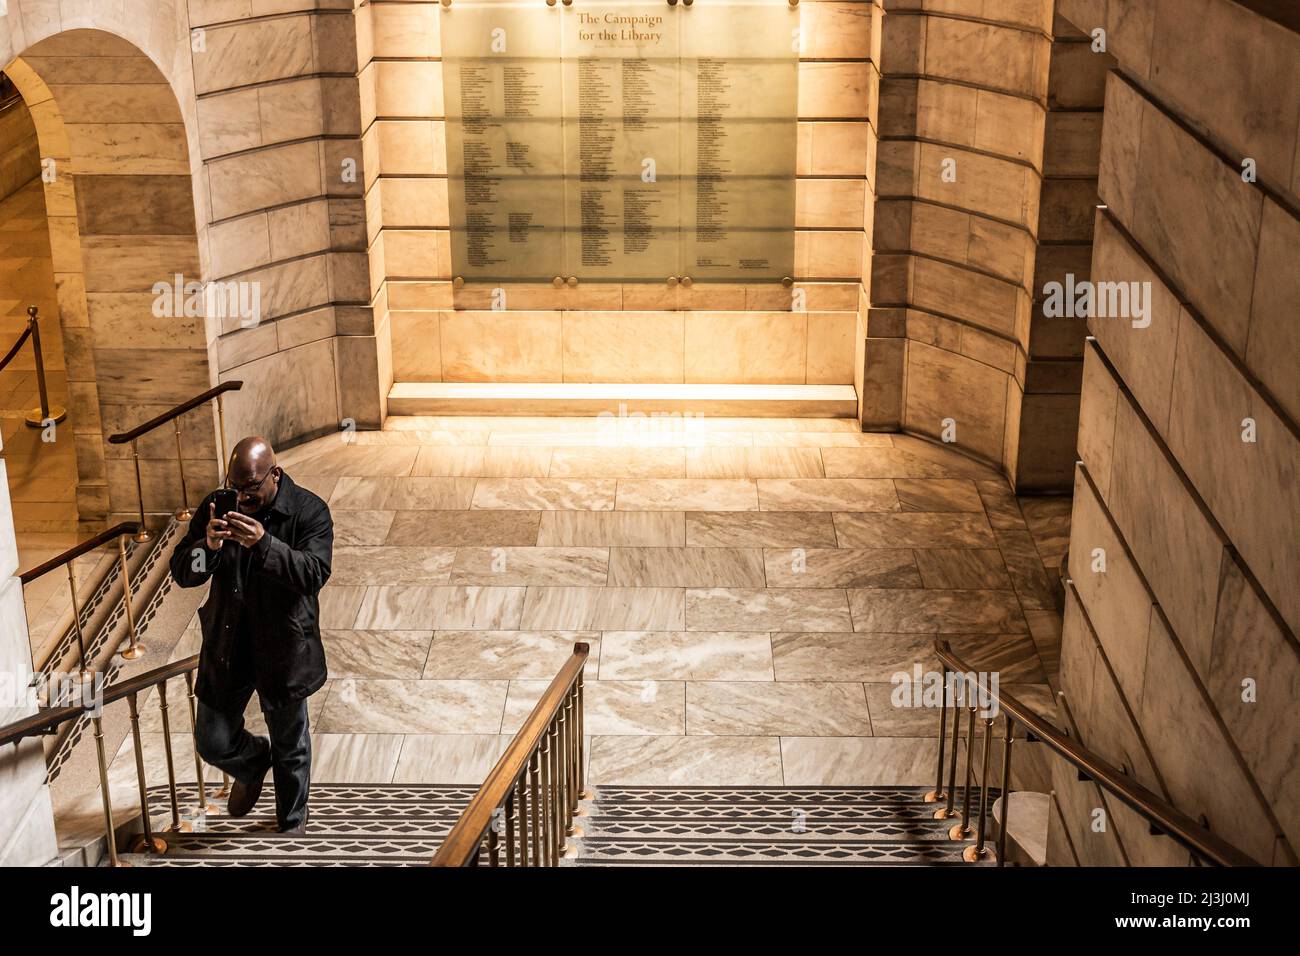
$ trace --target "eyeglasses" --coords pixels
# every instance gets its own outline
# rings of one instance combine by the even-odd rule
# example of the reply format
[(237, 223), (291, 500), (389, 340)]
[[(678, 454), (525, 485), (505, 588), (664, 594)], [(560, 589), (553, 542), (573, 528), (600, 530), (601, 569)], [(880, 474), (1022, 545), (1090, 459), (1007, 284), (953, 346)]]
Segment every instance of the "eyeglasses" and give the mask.
[(254, 495), (258, 493), (265, 482), (270, 476), (274, 470), (274, 465), (259, 481), (246, 483), (241, 487), (233, 484), (227, 476), (226, 487), (236, 490), (240, 495)]

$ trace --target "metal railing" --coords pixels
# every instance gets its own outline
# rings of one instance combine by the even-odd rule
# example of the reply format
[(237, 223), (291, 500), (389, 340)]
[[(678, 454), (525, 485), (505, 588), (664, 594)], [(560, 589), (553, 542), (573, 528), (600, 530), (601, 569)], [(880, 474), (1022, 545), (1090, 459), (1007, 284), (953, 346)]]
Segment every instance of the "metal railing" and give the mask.
[[(1258, 862), (1218, 836), (1061, 731), (1011, 695), (999, 691), (995, 685), (978, 687), (985, 700), (980, 702), (972, 688), (976, 671), (954, 654), (948, 642), (937, 638), (934, 647), (944, 669), (936, 786), (925, 798), (930, 802), (945, 802), (934, 814), (936, 819), (954, 819), (961, 710), (967, 711), (966, 756), (961, 819), (949, 832), (953, 839), (967, 839), (971, 834), (972, 781), (977, 712), (993, 703), (984, 713), (1000, 713), (1005, 721), (1001, 773), (1002, 817), (997, 838), (996, 865), (1004, 866), (1010, 809), (1012, 744), (1017, 722), (1030, 735), (1143, 817), (1158, 832), (1168, 835), (1201, 859), (1219, 866), (1259, 866)], [(979, 815), (975, 831), (978, 840), (962, 853), (969, 862), (987, 859), (986, 830), (990, 750), (996, 716), (979, 717), (983, 732), (982, 770), (979, 785)], [(944, 770), (949, 688), (956, 688), (952, 706), (952, 749), (945, 788)], [(952, 674), (961, 679), (949, 681)]]
[(573, 820), (582, 813), (578, 803), (585, 795), (583, 691), (583, 673), (590, 645), (576, 642), (572, 655), (558, 672), (466, 808), (431, 861), (431, 866), (456, 867), (478, 865), (485, 839), (488, 865), (499, 866), (503, 848), (506, 866), (555, 866), (566, 853), (566, 837), (582, 835)]
[(181, 506), (174, 516), (180, 521), (189, 521), (193, 515), (188, 506), (180, 423), (180, 416), (215, 399), (218, 417), (219, 467), (218, 479), (223, 480), (224, 476), (221, 472), (227, 461), (223, 394), (242, 389), (243, 381), (227, 381), (176, 406), (148, 421), (126, 432), (110, 435), (107, 440), (111, 444), (130, 444), (133, 459), (139, 511), (139, 528), (134, 539), (142, 543), (152, 537), (146, 525), (138, 445), (138, 439), (170, 421), (173, 425), (176, 447), (176, 459), (180, 482)]
[(39, 399), (39, 405), (27, 413), (24, 420), (29, 427), (41, 428), (64, 421), (67, 415), (67, 409), (61, 406), (50, 406), (48, 396), (40, 334), (38, 307), (34, 305), (27, 307), (28, 320), (22, 333), (0, 361), (0, 372), (15, 358), (25, 342), (30, 338), (32, 344)]
[[(162, 832), (181, 832), (193, 829), (189, 823), (181, 820), (174, 756), (170, 733), (167, 681), (178, 676), (184, 676), (192, 729), (196, 718), (194, 678), (199, 658), (195, 655), (106, 687), (98, 700), (45, 708), (30, 716), (0, 727), (0, 747), (20, 743), (23, 739), (53, 733), (63, 724), (87, 714), (91, 716), (96, 749), (107, 849), (112, 866), (130, 865), (120, 861), (116, 843), (112, 803), (103, 733), (103, 708), (124, 699), (128, 702), (143, 833), (132, 846), (133, 850), (161, 854), (167, 850), (166, 841), (153, 833), (140, 730), (139, 694), (157, 688), (168, 781), (171, 822)], [(195, 746), (194, 757), (198, 791), (198, 806), (203, 813), (209, 811), (204, 781), (202, 760)]]

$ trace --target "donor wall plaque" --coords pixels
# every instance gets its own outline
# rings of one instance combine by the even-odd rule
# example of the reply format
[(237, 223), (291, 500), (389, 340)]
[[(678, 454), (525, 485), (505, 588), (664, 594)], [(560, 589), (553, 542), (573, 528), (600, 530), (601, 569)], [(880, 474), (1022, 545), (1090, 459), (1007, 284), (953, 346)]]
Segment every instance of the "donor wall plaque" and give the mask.
[(691, 6), (630, 0), (576, 0), (571, 6), (546, 6), (544, 0), (453, 0), (441, 18), (454, 275), (473, 280), (547, 280), (560, 276), (599, 281), (662, 281), (673, 276), (718, 281), (779, 280), (793, 274), (794, 242), (798, 13), (784, 0), (698, 0)]

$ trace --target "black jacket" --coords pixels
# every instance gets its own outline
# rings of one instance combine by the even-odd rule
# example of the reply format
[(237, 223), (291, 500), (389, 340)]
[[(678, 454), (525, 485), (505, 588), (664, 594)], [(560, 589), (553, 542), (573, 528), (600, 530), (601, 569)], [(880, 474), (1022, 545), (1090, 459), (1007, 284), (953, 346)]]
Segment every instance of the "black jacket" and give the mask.
[(303, 699), (320, 689), (328, 672), (320, 635), (318, 594), (331, 574), (333, 521), (326, 503), (282, 474), (277, 494), (263, 524), (266, 532), (253, 548), (245, 548), (228, 539), (219, 550), (210, 551), (205, 544), (211, 494), (198, 506), (187, 533), (174, 550), (170, 563), (172, 579), (182, 587), (197, 587), (212, 578), (209, 596), (199, 611), (203, 637), (195, 695), (208, 706), (226, 709), (240, 692), (255, 686), (263, 707), (271, 709)]

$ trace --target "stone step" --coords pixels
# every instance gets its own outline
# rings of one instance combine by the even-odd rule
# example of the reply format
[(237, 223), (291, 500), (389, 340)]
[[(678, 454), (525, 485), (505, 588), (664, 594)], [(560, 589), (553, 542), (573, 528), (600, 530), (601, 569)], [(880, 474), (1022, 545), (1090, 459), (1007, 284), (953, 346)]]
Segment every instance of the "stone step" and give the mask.
[(649, 383), (486, 383), (400, 382), (393, 384), (388, 397), (389, 415), (538, 415), (542, 416), (656, 413), (738, 417), (793, 417), (848, 418), (857, 414), (857, 395), (853, 385), (777, 385)]

